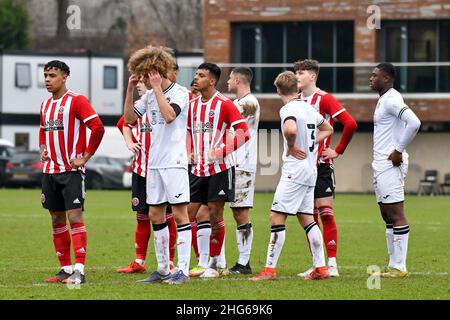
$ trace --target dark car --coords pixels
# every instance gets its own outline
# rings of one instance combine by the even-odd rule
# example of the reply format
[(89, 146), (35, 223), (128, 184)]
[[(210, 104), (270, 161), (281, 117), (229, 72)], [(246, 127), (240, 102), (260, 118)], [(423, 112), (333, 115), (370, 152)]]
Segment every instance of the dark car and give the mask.
[(115, 158), (104, 156), (93, 156), (87, 164), (86, 175), (86, 189), (123, 189), (123, 179), (124, 169), (128, 160), (128, 159)]
[(6, 172), (6, 165), (11, 159), (15, 153), (15, 149), (13, 144), (10, 142), (4, 139), (0, 139), (0, 187), (2, 187), (5, 183), (6, 175), (5, 170)]
[(26, 152), (18, 152), (14, 154), (10, 161), (6, 163), (5, 174), (5, 185), (10, 186), (28, 186), (32, 187), (41, 186), (42, 176), (43, 175), (42, 171), (44, 164), (40, 162), (40, 155), (38, 151), (30, 151)]

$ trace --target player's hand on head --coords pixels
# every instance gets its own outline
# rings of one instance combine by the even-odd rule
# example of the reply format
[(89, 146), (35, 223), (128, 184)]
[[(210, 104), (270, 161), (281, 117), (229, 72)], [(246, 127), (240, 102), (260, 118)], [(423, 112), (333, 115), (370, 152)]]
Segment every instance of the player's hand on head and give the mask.
[(400, 166), (403, 161), (402, 158), (402, 153), (396, 150), (395, 150), (390, 154), (391, 155), (387, 158), (392, 161), (393, 165), (397, 167)]
[(153, 70), (151, 71), (150, 71), (148, 76), (149, 76), (150, 83), (153, 89), (160, 87), (161, 87), (162, 82), (162, 78), (158, 71)]
[(78, 169), (80, 167), (84, 166), (86, 162), (84, 158), (75, 158), (70, 160), (70, 164), (73, 169)]
[(340, 155), (333, 149), (329, 148), (325, 148), (323, 152), (322, 151), (322, 156), (323, 156), (325, 160), (331, 159), (335, 159)]
[(129, 78), (129, 85), (133, 86), (134, 87), (138, 84), (139, 80), (139, 77), (135, 74), (131, 74), (131, 76)]
[(297, 159), (300, 160), (305, 160), (306, 158), (306, 152), (298, 147), (299, 146), (294, 145), (293, 147), (289, 147), (287, 151), (286, 156), (292, 156)]

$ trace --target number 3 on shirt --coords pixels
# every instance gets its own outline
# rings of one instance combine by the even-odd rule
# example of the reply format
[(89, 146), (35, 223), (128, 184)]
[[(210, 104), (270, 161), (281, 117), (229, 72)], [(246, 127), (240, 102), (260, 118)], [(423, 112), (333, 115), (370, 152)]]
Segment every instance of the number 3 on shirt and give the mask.
[(312, 144), (309, 148), (309, 151), (312, 152), (314, 151), (315, 143), (315, 131), (316, 127), (315, 124), (307, 124), (307, 128), (313, 131), (311, 131), (311, 136)]

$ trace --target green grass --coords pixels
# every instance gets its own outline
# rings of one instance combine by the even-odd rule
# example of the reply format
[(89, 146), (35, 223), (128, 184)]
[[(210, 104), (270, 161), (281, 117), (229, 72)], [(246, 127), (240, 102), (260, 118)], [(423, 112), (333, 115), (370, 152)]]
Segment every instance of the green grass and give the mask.
[[(325, 281), (306, 282), (297, 277), (297, 273), (308, 268), (311, 263), (304, 232), (299, 226), (295, 218), (288, 218), (286, 242), (277, 267), (279, 277), (277, 281), (252, 283), (243, 276), (233, 276), (212, 280), (192, 279), (190, 283), (181, 286), (153, 285), (136, 285), (135, 280), (143, 279), (143, 275), (122, 275), (116, 273), (116, 269), (129, 263), (134, 257), (134, 240), (135, 218), (129, 207), (130, 195), (128, 191), (90, 191), (87, 198), (85, 218), (88, 234), (87, 283), (78, 290), (71, 290), (63, 285), (43, 283), (43, 279), (57, 272), (58, 264), (53, 248), (49, 214), (40, 207), (40, 190), (12, 190), (0, 189), (0, 299), (214, 299), (396, 299), (450, 299), (450, 290), (448, 285), (450, 278), (450, 197), (420, 197), (408, 196), (406, 200), (406, 211), (411, 228), (408, 257), (408, 265), (411, 276), (406, 279), (382, 279), (380, 290), (368, 290), (366, 271), (368, 265), (384, 266), (386, 262), (386, 248), (383, 224), (373, 195), (338, 195), (335, 204), (335, 214), (339, 230), (339, 244), (338, 261), (342, 277)], [(269, 211), (273, 195), (261, 193), (256, 195), (252, 218), (255, 233), (251, 263), (254, 271), (260, 271), (264, 266), (270, 229), (268, 221)], [(233, 265), (237, 258), (235, 226), (231, 213), (228, 208), (225, 213), (227, 230), (226, 248), (228, 264)], [(152, 270), (155, 266), (153, 244), (149, 243), (148, 264)]]

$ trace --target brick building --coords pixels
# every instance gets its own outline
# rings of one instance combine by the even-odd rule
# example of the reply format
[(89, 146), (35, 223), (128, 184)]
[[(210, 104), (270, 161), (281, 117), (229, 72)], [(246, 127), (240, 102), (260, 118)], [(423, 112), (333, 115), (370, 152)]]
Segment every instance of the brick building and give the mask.
[[(425, 170), (438, 169), (441, 180), (443, 175), (450, 172), (448, 161), (441, 160), (450, 158), (450, 18), (450, 0), (439, 1), (435, 0), (370, 0), (321, 1), (303, 0), (204, 0), (203, 31), (204, 59), (230, 67), (241, 64), (269, 64), (264, 67), (252, 66), (255, 75), (253, 91), (257, 94), (262, 107), (260, 128), (279, 128), (279, 110), (281, 102), (274, 92), (273, 81), (278, 73), (292, 66), (296, 60), (310, 58), (318, 59), (322, 65), (318, 83), (319, 87), (334, 94), (359, 123), (359, 129), (345, 155), (335, 163), (338, 192), (372, 192), (372, 137), (373, 115), (378, 96), (370, 91), (368, 79), (374, 65), (381, 60), (397, 63), (398, 78), (394, 86), (402, 93), (406, 103), (413, 109), (422, 121), (422, 131), (408, 149), (410, 156), (410, 168), (406, 186), (406, 191), (415, 192)], [(277, 180), (277, 175), (264, 175), (260, 169), (257, 179), (257, 190), (273, 190)], [(381, 28), (369, 28), (368, 23), (373, 23), (374, 10), (379, 9)], [(226, 90), (224, 84), (229, 70), (225, 68), (220, 90)], [(351, 63), (344, 68), (335, 64)], [(260, 133), (260, 147), (265, 138)], [(338, 141), (338, 134), (333, 141)], [(277, 156), (272, 161), (279, 161)], [(357, 68), (354, 63), (360, 64)]]
[[(368, 77), (372, 69), (371, 65), (379, 61), (427, 63), (440, 61), (450, 62), (450, 1), (427, 0), (423, 1), (361, 1), (351, 0), (343, 1), (277, 0), (206, 0), (204, 4), (204, 60), (219, 63), (291, 63), (297, 60), (310, 57), (325, 63), (369, 63), (366, 67), (322, 68), (318, 83), (322, 89), (335, 93), (342, 103), (355, 117), (359, 122), (371, 122), (377, 97), (368, 89)], [(437, 124), (450, 120), (450, 66), (434, 66), (427, 66), (398, 68), (399, 76), (396, 86), (403, 92), (407, 104), (416, 112), (423, 122)], [(273, 93), (273, 78), (283, 68), (265, 68), (255, 71), (256, 91), (265, 94), (260, 96), (265, 107), (262, 114), (262, 121), (276, 121), (280, 102), (276, 97), (265, 93)], [(377, 5), (380, 10), (381, 29), (368, 29), (374, 12), (370, 5)]]

